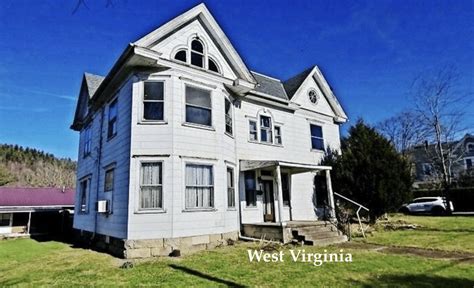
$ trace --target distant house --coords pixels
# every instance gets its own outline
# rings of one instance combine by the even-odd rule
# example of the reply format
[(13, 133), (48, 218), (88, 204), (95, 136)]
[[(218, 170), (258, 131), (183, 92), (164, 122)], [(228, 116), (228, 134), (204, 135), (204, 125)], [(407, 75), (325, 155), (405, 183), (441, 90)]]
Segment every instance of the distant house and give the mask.
[[(428, 145), (419, 145), (410, 150), (408, 154), (411, 158), (413, 165), (413, 170), (415, 178), (415, 187), (423, 187), (440, 181), (439, 169), (435, 169), (438, 161), (436, 155), (437, 153), (435, 144), (430, 144)], [(453, 180), (456, 181), (461, 174), (473, 169), (474, 159), (474, 135), (466, 134), (461, 140), (442, 144), (446, 155), (450, 154), (449, 158), (452, 163), (450, 173)], [(451, 154), (447, 152), (451, 150)]]
[(65, 215), (69, 215), (74, 210), (74, 199), (75, 189), (47, 188), (22, 188), (0, 187), (0, 237), (4, 237), (28, 235), (48, 234), (61, 232), (67, 220)]
[[(129, 45), (106, 77), (84, 74), (72, 129), (80, 132), (77, 178), (76, 211), (73, 225), (84, 237), (104, 244), (116, 254), (129, 258), (167, 255), (173, 250), (195, 249), (214, 246), (229, 239), (235, 240), (240, 233), (248, 237), (263, 237), (289, 242), (294, 235), (287, 228), (299, 221), (306, 223), (334, 217), (334, 198), (331, 188), (330, 167), (319, 165), (326, 148), (340, 149), (340, 125), (348, 120), (346, 114), (319, 68), (315, 65), (285, 81), (249, 70), (205, 5), (200, 4)], [(317, 238), (332, 237), (327, 241), (343, 241), (339, 234), (323, 233)]]

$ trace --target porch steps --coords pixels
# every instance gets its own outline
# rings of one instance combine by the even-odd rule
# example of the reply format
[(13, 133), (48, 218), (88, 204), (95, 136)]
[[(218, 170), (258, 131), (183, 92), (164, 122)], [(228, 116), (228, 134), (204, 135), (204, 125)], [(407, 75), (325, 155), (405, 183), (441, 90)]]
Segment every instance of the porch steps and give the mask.
[(313, 221), (310, 223), (303, 223), (299, 225), (297, 224), (290, 226), (293, 237), (295, 242), (302, 243), (306, 245), (318, 246), (329, 245), (348, 241), (347, 240), (347, 237), (340, 232), (332, 223), (323, 221)]

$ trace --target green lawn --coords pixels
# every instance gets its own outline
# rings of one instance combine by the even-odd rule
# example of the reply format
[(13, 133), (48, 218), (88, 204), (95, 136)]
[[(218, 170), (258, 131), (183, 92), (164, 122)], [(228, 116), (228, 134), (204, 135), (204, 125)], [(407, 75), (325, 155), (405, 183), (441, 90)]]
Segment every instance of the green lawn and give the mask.
[(419, 216), (407, 216), (399, 214), (389, 216), (390, 222), (402, 221), (419, 225), (418, 229), (412, 230), (407, 230), (385, 231), (379, 225), (379, 229), (368, 235), (367, 243), (372, 243), (388, 245), (415, 247), (453, 251), (464, 251), (474, 253), (474, 217), (465, 217), (461, 216), (443, 217)]
[[(373, 287), (474, 287), (474, 259), (439, 260), (408, 254), (391, 253), (362, 247), (356, 248), (342, 244), (328, 247), (303, 247), (307, 252), (322, 253), (325, 249), (329, 252), (339, 252), (343, 248), (345, 253), (352, 253), (352, 263), (326, 263), (318, 267), (310, 263), (292, 262), (288, 255), (282, 263), (249, 263), (247, 249), (259, 248), (259, 243), (243, 243), (178, 258), (164, 258), (137, 262), (131, 270), (118, 268), (123, 261), (105, 254), (83, 249), (73, 248), (66, 244), (55, 242), (38, 242), (28, 239), (0, 241), (0, 287), (9, 286), (108, 286), (229, 286), (323, 286), (327, 287), (342, 286)], [(436, 225), (429, 217), (408, 219), (433, 228), (444, 227), (451, 231), (448, 218), (434, 218), (445, 224)], [(470, 218), (465, 224), (463, 220), (455, 221), (459, 230), (471, 229), (474, 218)], [(374, 239), (393, 232), (380, 232), (368, 240)], [(302, 247), (285, 247), (283, 251), (289, 255), (288, 249), (297, 249)], [(403, 245), (399, 239), (391, 241), (398, 245)], [(458, 245), (460, 250), (465, 249), (465, 245)], [(434, 231), (426, 231), (430, 235)]]

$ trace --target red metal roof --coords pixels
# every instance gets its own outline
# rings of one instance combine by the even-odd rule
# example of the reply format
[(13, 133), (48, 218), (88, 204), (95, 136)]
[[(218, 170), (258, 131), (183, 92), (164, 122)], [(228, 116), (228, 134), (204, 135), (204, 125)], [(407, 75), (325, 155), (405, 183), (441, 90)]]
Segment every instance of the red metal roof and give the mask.
[(32, 188), (28, 187), (24, 188), (8, 187), (0, 187), (0, 206), (6, 206), (10, 207), (17, 206), (73, 206), (74, 204), (75, 189), (69, 188), (64, 189), (47, 187), (48, 188)]

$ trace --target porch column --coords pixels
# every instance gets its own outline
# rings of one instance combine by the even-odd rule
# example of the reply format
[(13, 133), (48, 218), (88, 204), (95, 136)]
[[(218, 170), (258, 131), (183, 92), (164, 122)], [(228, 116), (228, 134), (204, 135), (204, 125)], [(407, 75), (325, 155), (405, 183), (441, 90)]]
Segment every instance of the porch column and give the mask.
[(31, 218), (31, 212), (30, 210), (29, 215), (27, 226), (27, 234), (30, 234)]
[(278, 189), (278, 196), (277, 194), (278, 200), (278, 221), (280, 222), (284, 222), (282, 221), (283, 209), (283, 197), (282, 193), (283, 193), (282, 189), (281, 172), (280, 165), (277, 165), (276, 168), (277, 185)]
[(330, 170), (326, 170), (326, 181), (328, 197), (329, 207), (330, 205), (330, 210), (329, 215), (330, 213), (330, 218), (334, 219), (336, 218), (335, 209), (335, 205), (334, 196), (332, 188), (331, 178), (330, 174)]

